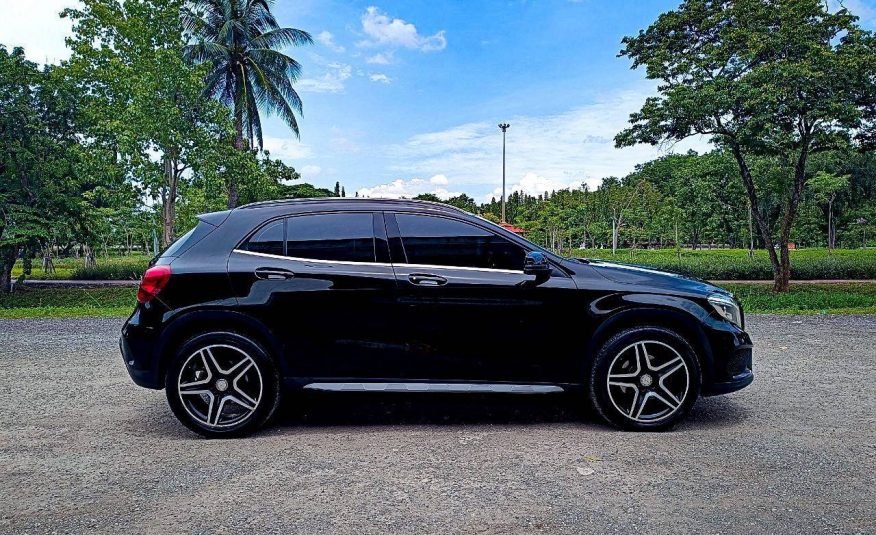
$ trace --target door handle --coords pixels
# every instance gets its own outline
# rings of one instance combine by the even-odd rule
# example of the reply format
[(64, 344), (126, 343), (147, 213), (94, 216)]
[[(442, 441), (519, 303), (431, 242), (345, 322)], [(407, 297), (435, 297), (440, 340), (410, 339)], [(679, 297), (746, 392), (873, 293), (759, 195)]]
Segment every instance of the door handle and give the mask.
[(417, 273), (408, 275), (408, 279), (412, 284), (420, 286), (442, 286), (447, 283), (447, 279), (438, 275), (430, 274), (424, 274)]
[(258, 279), (267, 280), (282, 280), (289, 279), (294, 277), (294, 273), (288, 270), (279, 268), (257, 268), (255, 271), (255, 275)]

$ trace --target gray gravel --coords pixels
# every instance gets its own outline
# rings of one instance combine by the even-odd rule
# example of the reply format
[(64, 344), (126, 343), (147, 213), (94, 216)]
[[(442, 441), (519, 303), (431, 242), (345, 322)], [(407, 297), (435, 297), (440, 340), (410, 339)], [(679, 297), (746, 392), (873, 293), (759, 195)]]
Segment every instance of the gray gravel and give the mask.
[(873, 533), (876, 529), (874, 475), (876, 467), (876, 317), (753, 316), (749, 326), (756, 343), (756, 381), (750, 388), (729, 396), (698, 400), (689, 420), (670, 434), (638, 434), (613, 431), (578, 411), (575, 399), (565, 395), (521, 396), (314, 394), (291, 399), (275, 426), (250, 439), (204, 441), (176, 423), (161, 392), (139, 389), (128, 380), (116, 347), (120, 319), (0, 320), (0, 422), (0, 533), (74, 532), (205, 533), (244, 531), (318, 533), (413, 532), (661, 532), (665, 533), (796, 532)]

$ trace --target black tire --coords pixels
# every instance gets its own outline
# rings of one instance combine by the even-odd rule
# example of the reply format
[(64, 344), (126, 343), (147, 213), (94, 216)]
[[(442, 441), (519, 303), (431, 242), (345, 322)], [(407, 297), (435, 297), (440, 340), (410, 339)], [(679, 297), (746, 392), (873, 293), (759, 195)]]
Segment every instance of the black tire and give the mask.
[[(246, 436), (258, 430), (272, 417), (280, 403), (280, 378), (276, 364), (260, 344), (241, 334), (230, 332), (211, 332), (196, 336), (180, 346), (170, 360), (165, 378), (165, 389), (169, 405), (176, 416), (186, 427), (207, 438), (229, 438)], [(189, 394), (180, 395), (180, 382)], [(208, 364), (207, 355), (212, 355), (209, 362), (216, 362), (219, 366)], [(234, 368), (234, 359), (240, 359), (238, 368)], [(231, 375), (222, 375), (226, 371), (232, 370)], [(219, 379), (225, 379), (225, 383), (217, 384)], [(215, 426), (209, 423), (215, 418)], [(238, 379), (234, 377), (238, 374), (242, 374)]]
[[(603, 344), (592, 362), (588, 384), (590, 400), (597, 413), (607, 422), (621, 429), (637, 431), (661, 431), (670, 429), (686, 416), (699, 395), (701, 384), (701, 370), (696, 353), (686, 339), (670, 329), (656, 326), (645, 326), (625, 329), (617, 333)], [(609, 386), (610, 368), (613, 381)], [(640, 360), (639, 354), (644, 355), (645, 361)], [(682, 361), (685, 366), (679, 367)], [(658, 369), (665, 364), (666, 368)], [(654, 417), (648, 414), (653, 411)]]

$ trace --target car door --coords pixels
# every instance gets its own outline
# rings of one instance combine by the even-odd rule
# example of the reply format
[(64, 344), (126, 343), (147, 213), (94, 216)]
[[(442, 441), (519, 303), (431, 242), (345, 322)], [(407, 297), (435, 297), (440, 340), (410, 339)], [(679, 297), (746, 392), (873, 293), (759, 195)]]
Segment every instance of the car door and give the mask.
[(398, 283), (400, 313), (407, 352), (406, 374), (413, 378), (479, 381), (553, 382), (565, 375), (563, 368), (569, 358), (567, 352), (559, 351), (561, 337), (574, 336), (569, 330), (571, 317), (567, 310), (574, 298), (574, 281), (558, 268), (548, 280), (537, 283), (534, 276), (523, 274), (523, 263), (528, 248), (495, 232), (488, 227), (446, 215), (397, 212), (387, 215), (387, 226), (393, 265)]
[(397, 308), (394, 294), (396, 283), (388, 255), (382, 212), (331, 212), (292, 215), (266, 224), (229, 257), (229, 272), (239, 296), (240, 309), (261, 321), (282, 341), (287, 376), (308, 379), (329, 379), (365, 377), (381, 377), (386, 371), (382, 368), (402, 347), (393, 341), (394, 331), (386, 327), (393, 322), (392, 314)]

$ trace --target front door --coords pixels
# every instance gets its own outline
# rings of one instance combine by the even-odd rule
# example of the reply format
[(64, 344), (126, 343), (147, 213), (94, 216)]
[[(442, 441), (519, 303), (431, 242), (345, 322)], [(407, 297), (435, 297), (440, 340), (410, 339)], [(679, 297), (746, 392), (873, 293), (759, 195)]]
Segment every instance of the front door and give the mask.
[(422, 378), (465, 381), (552, 382), (560, 380), (570, 356), (559, 349), (575, 334), (568, 329), (571, 318), (568, 308), (574, 298), (574, 281), (557, 268), (547, 281), (536, 285), (535, 277), (523, 274), (525, 247), (494, 232), (488, 227), (446, 216), (399, 212), (386, 215), (393, 265), (398, 283), (400, 315), (407, 351), (405, 377), (412, 379)]

